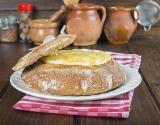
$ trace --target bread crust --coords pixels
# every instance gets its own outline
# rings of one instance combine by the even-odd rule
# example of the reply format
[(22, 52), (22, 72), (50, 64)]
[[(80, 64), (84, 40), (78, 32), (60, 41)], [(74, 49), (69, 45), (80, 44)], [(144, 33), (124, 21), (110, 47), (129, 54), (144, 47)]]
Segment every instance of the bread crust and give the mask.
[(112, 60), (110, 60), (104, 64), (92, 66), (71, 65), (62, 65), (50, 64), (44, 63), (39, 61), (32, 65), (24, 69), (23, 73), (22, 74), (22, 78), (25, 82), (25, 83), (29, 85), (33, 88), (44, 93), (55, 95), (68, 95), (72, 96), (85, 95), (90, 95), (97, 94), (109, 91), (122, 85), (125, 81), (125, 75), (120, 66), (116, 61)]
[(60, 35), (55, 39), (48, 42), (44, 44), (42, 44), (31, 51), (24, 56), (20, 58), (14, 67), (12, 67), (12, 70), (16, 71), (26, 67), (33, 64), (38, 60), (43, 57), (49, 55), (56, 55), (57, 51), (69, 45), (75, 40), (76, 36), (72, 34), (62, 34)]

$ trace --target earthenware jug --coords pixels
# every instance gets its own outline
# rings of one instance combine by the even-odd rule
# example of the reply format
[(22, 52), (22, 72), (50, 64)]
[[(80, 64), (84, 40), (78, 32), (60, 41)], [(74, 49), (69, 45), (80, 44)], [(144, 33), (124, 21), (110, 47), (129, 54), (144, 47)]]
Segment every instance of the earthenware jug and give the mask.
[(140, 15), (138, 10), (135, 8), (116, 7), (110, 7), (112, 8), (108, 8), (108, 15), (105, 23), (104, 30), (105, 34), (108, 39), (110, 43), (117, 44), (122, 44), (127, 43), (136, 29), (138, 20)]
[[(99, 38), (101, 34), (104, 22), (106, 18), (106, 8), (101, 5), (85, 3), (82, 3), (73, 5), (67, 7), (67, 17), (66, 28), (66, 32), (71, 34), (75, 34), (78, 36), (73, 44), (79, 46), (84, 46), (96, 44), (96, 43)], [(102, 11), (102, 19), (100, 19), (100, 17), (97, 11), (100, 10)]]

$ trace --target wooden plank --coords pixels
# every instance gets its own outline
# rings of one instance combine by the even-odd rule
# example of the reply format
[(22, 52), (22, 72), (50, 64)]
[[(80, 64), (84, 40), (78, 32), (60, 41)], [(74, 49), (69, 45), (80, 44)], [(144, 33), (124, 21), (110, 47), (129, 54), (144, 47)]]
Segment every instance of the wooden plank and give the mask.
[[(29, 1), (31, 3), (34, 5), (37, 10), (57, 10), (60, 6), (61, 4), (62, 6), (63, 2), (62, 0), (44, 0), (46, 1), (42, 0), (31, 0), (33, 1)], [(85, 2), (102, 4), (108, 7), (113, 6), (135, 6), (138, 2), (139, 4), (140, 0), (128, 0), (126, 3), (126, 0), (117, 0), (119, 1), (115, 0), (81, 0), (81, 2)], [(17, 10), (17, 5), (22, 2), (23, 1), (19, 0), (1, 0), (0, 3), (0, 10)], [(28, 1), (28, 0), (23, 0), (24, 3), (25, 2), (29, 2)], [(156, 0), (159, 2), (160, 2), (160, 0)]]
[(1, 0), (0, 3), (0, 10), (18, 10), (17, 6), (19, 3), (23, 3), (27, 2), (28, 4), (28, 2), (33, 4), (35, 9), (40, 10), (57, 10), (60, 6), (61, 5), (63, 4), (62, 0), (44, 0), (46, 1), (42, 0), (31, 0), (33, 1), (23, 0), (24, 1), (20, 0)]
[[(33, 19), (42, 18), (47, 18), (55, 12), (56, 11), (53, 10), (49, 11), (34, 11), (33, 15), (32, 13), (32, 17)], [(19, 17), (19, 12), (17, 11), (8, 11), (2, 10), (4, 11), (0, 11), (0, 16), (7, 16), (11, 15)]]
[(61, 115), (52, 114), (42, 113), (38, 113), (22, 111), (16, 110), (11, 107), (21, 98), (25, 95), (20, 92), (19, 92), (10, 86), (9, 87), (7, 91), (3, 97), (1, 102), (0, 103), (0, 125), (73, 125), (74, 121), (73, 116)]
[[(124, 0), (117, 0), (119, 1), (115, 0), (81, 0), (81, 2), (94, 3), (101, 4), (107, 7), (116, 6), (120, 6), (131, 7), (135, 6), (140, 2), (142, 1), (140, 0), (126, 0), (128, 1)], [(36, 10), (57, 10), (63, 3), (63, 1), (61, 0), (44, 0), (46, 1), (42, 0), (33, 0), (28, 2), (30, 3), (32, 3), (35, 7)], [(0, 10), (17, 10), (17, 5), (22, 2), (21, 0), (1, 0), (0, 3)], [(160, 0), (154, 0), (158, 3), (160, 3)], [(29, 0), (23, 0), (23, 3), (28, 1)]]
[(107, 118), (88, 117), (81, 117), (80, 121), (80, 125), (96, 125), (98, 122), (98, 124), (109, 125), (113, 124), (116, 125), (116, 124), (119, 125), (154, 125), (152, 124), (159, 125), (160, 123), (160, 113), (159, 113), (157, 108), (153, 101), (151, 96), (144, 83), (144, 81), (139, 87), (135, 89), (133, 100), (131, 108), (131, 110), (129, 118), (125, 119)]
[(152, 95), (155, 99), (160, 110), (160, 79), (159, 81), (160, 75), (160, 38), (145, 38), (141, 39), (139, 38), (135, 38), (137, 39), (133, 39), (128, 45), (129, 49), (132, 53), (137, 53), (141, 55), (142, 55), (142, 60), (141, 69), (143, 76), (147, 83), (146, 83), (148, 88), (150, 91)]
[(29, 48), (33, 45), (27, 44), (21, 44), (9, 43), (11, 44), (4, 43), (0, 43), (0, 99), (7, 87), (8, 87), (9, 83), (8, 84), (9, 78), (10, 76), (13, 71), (11, 69), (12, 66), (17, 62), (18, 58), (22, 56), (22, 55), (28, 51), (28, 47)]
[(132, 38), (136, 37), (139, 38), (137, 37), (142, 37), (147, 38), (145, 37), (150, 38), (156, 38), (160, 37), (160, 33), (159, 35), (160, 31), (160, 23), (158, 23), (150, 29), (150, 31), (145, 32), (142, 26), (141, 27), (139, 26), (136, 31), (133, 35)]

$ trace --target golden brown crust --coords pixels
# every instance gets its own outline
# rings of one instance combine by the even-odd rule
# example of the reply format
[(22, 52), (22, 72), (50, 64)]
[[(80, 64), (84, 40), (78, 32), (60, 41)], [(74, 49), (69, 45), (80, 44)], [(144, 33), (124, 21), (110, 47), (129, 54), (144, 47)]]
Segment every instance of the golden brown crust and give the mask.
[(74, 35), (68, 34), (64, 34), (66, 35), (59, 35), (56, 39), (49, 42), (45, 44), (42, 44), (33, 50), (23, 57), (19, 59), (17, 63), (12, 69), (12, 70), (16, 71), (18, 70), (26, 67), (33, 64), (35, 62), (42, 57), (46, 56), (47, 55), (53, 55), (55, 54), (57, 50), (61, 49), (69, 45), (75, 40), (76, 36)]
[(55, 95), (91, 95), (100, 93), (108, 91), (117, 87), (118, 87), (123, 84), (125, 80), (125, 76), (119, 65), (113, 60), (110, 61), (104, 64), (96, 66), (90, 66), (66, 65), (62, 65), (48, 64), (39, 62), (25, 69), (22, 75), (22, 79), (33, 88), (39, 91)]

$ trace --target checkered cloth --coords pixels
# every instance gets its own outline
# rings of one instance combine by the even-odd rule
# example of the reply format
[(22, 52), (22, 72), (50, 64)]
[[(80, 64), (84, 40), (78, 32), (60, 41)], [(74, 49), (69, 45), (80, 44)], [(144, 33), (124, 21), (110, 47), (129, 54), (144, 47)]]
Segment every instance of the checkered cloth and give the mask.
[[(41, 98), (35, 97), (28, 95), (26, 95), (12, 107), (15, 109), (23, 110), (27, 111), (38, 112), (50, 113), (59, 114), (73, 115), (86, 116), (106, 117), (108, 117), (128, 118), (129, 116), (130, 108), (133, 95), (133, 90), (129, 92), (114, 98), (108, 99), (99, 100), (89, 101), (81, 101), (77, 102), (71, 101), (59, 101), (48, 99)], [(120, 63), (130, 66), (132, 68), (133, 68), (138, 71), (141, 61), (141, 56), (139, 56), (135, 54), (126, 54), (111, 52), (107, 52), (105, 53), (111, 54), (113, 59), (114, 59)], [(100, 51), (98, 50), (92, 50), (82, 49), (85, 51)]]

